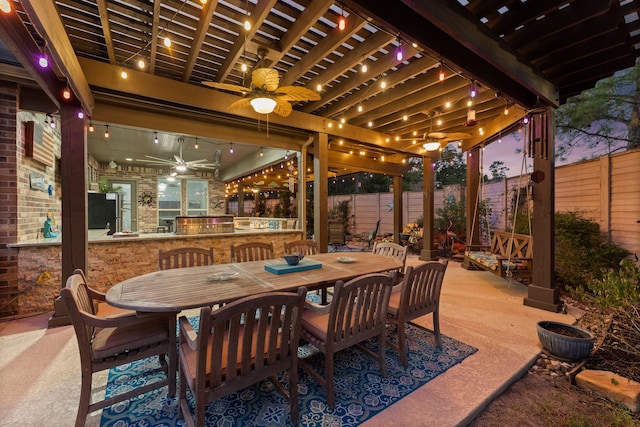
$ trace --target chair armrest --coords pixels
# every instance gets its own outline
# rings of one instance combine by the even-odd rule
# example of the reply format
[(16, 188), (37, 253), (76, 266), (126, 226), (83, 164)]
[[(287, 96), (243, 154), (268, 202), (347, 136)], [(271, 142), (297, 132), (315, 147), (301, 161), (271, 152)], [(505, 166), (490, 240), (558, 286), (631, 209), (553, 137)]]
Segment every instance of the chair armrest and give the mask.
[(103, 302), (106, 302), (106, 294), (98, 291), (87, 286), (86, 289), (90, 297), (95, 300)]
[(197, 350), (197, 338), (198, 338), (197, 334), (185, 316), (181, 316), (178, 320), (180, 329), (180, 339), (186, 341), (189, 346), (190, 350)]
[(138, 317), (129, 315), (120, 317), (116, 316), (110, 317), (100, 317), (83, 312), (81, 314), (86, 325), (94, 327), (105, 328), (111, 328), (116, 327), (129, 326), (138, 321)]
[(325, 314), (329, 313), (331, 306), (330, 304), (324, 305), (317, 304), (305, 299), (305, 309), (309, 309), (319, 314)]

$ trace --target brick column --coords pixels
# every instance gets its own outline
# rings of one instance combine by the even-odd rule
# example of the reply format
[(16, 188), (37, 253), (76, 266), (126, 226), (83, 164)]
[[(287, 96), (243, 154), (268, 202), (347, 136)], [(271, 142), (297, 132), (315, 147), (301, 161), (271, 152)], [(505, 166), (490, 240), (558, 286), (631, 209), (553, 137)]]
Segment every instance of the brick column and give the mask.
[(17, 179), (17, 150), (22, 148), (17, 145), (17, 115), (19, 90), (17, 84), (0, 80), (0, 317), (10, 316), (18, 313), (18, 250), (7, 248), (7, 244), (16, 243), (18, 230), (17, 213), (18, 198)]

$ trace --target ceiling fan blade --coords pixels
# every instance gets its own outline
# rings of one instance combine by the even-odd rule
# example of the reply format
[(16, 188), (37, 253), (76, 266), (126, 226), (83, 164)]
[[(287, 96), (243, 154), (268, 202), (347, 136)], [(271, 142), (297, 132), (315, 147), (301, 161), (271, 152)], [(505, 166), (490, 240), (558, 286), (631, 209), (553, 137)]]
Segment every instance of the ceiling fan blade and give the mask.
[(275, 98), (276, 104), (275, 108), (274, 109), (274, 113), (275, 113), (283, 117), (287, 117), (291, 114), (292, 110), (292, 107), (290, 103), (278, 97), (279, 98)]
[(449, 132), (451, 133), (443, 132), (430, 132), (427, 136), (431, 138), (440, 139), (456, 140), (467, 139), (472, 137), (472, 135), (467, 133), (461, 132)]
[(284, 86), (277, 89), (278, 98), (288, 101), (316, 101), (321, 99), (319, 94), (316, 92), (307, 88), (299, 86)]
[(188, 165), (192, 164), (196, 164), (205, 162), (209, 162), (208, 161), (207, 159), (201, 159), (197, 160), (189, 161), (184, 162)]
[(256, 87), (268, 91), (275, 91), (278, 87), (280, 78), (277, 70), (270, 68), (256, 68), (252, 73), (252, 84)]
[(167, 164), (171, 164), (175, 163), (172, 160), (155, 157), (153, 156), (145, 155), (146, 159), (135, 159), (138, 161), (149, 162), (162, 163)]
[(236, 109), (245, 107), (250, 106), (250, 100), (252, 99), (246, 98), (239, 99), (241, 100), (236, 101), (227, 107), (228, 110)]
[(242, 86), (231, 84), (207, 81), (203, 81), (202, 84), (216, 89), (220, 89), (225, 90), (241, 93), (250, 93), (251, 89)]

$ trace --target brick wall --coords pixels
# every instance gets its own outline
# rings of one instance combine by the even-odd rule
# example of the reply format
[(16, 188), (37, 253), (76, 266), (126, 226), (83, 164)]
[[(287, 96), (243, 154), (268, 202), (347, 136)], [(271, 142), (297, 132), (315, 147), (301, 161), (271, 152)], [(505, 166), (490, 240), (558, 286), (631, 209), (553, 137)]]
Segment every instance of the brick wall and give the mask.
[[(43, 237), (40, 231), (47, 217), (47, 212), (51, 212), (59, 228), (62, 223), (61, 198), (62, 194), (60, 172), (60, 150), (61, 140), (59, 127), (52, 128), (45, 122), (46, 116), (42, 114), (23, 111), (18, 111), (17, 116), (16, 142), (17, 140), (17, 162), (19, 166), (17, 174), (18, 210), (18, 230), (17, 243)], [(45, 165), (25, 155), (24, 122), (33, 121), (35, 129), (34, 138), (41, 138), (45, 132), (53, 136), (54, 145), (53, 158), (49, 159), (52, 166)], [(31, 188), (30, 179), (31, 175), (44, 178), (45, 190)], [(53, 188), (53, 193), (49, 195), (48, 188), (50, 184)]]
[(16, 293), (18, 288), (18, 253), (16, 249), (7, 248), (7, 244), (17, 242), (18, 229), (16, 220), (18, 209), (17, 171), (16, 118), (19, 90), (18, 85), (0, 80), (0, 317), (18, 313), (18, 302)]

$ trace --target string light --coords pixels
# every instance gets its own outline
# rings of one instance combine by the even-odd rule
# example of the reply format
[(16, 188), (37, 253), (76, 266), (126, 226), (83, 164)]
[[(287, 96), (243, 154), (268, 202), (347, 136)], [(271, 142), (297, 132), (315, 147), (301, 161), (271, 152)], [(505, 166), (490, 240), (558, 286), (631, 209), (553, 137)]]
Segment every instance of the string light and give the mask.
[(229, 153), (232, 154), (234, 153), (233, 145), (234, 144), (230, 143)]
[(138, 66), (140, 69), (144, 69), (146, 65), (145, 61), (143, 59), (139, 59), (138, 62)]
[(366, 73), (368, 69), (367, 64), (363, 62), (361, 66), (360, 72), (361, 71), (362, 73)]
[(198, 139), (196, 136), (195, 140), (194, 149), (198, 150), (197, 149), (199, 148)]
[(504, 115), (508, 115), (509, 114), (508, 101), (505, 101), (505, 105), (504, 112), (503, 110)]
[(110, 134), (109, 133), (109, 126), (107, 123), (106, 128), (106, 129), (104, 133), (104, 138), (109, 138)]
[(165, 37), (163, 42), (166, 47), (171, 47), (172, 41), (171, 43), (171, 39), (167, 36)]
[(38, 65), (42, 68), (47, 68), (49, 65), (48, 58), (46, 54), (47, 53), (42, 53), (38, 58)]
[(340, 31), (344, 31), (346, 27), (346, 19), (344, 15), (344, 9), (345, 8), (341, 7), (341, 15), (338, 22), (338, 27)]
[(399, 44), (397, 50), (396, 48), (395, 56), (397, 61), (403, 61), (404, 57), (404, 53), (402, 47), (402, 42), (399, 40), (398, 39)]
[(121, 72), (121, 77), (122, 79), (126, 79), (128, 78), (128, 74), (124, 68)]
[(263, 147), (261, 147), (260, 150), (259, 156), (262, 157), (264, 156)]
[(94, 127), (92, 122), (90, 118), (89, 122), (89, 126), (88, 128), (89, 132), (94, 132)]
[(438, 76), (439, 80), (440, 81), (444, 81), (445, 77), (444, 67), (444, 63), (442, 62), (440, 62), (440, 71)]
[(158, 138), (157, 133), (158, 132), (154, 131), (154, 143), (157, 144), (158, 144)]
[(5, 13), (9, 13), (11, 10), (11, 6), (9, 0), (0, 0), (0, 11), (4, 12)]
[(83, 119), (85, 115), (84, 114), (83, 110), (79, 110), (77, 114), (77, 116), (79, 119)]
[(68, 100), (72, 99), (71, 98), (71, 92), (68, 86), (66, 86), (63, 90), (62, 95), (63, 99)]

